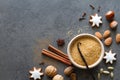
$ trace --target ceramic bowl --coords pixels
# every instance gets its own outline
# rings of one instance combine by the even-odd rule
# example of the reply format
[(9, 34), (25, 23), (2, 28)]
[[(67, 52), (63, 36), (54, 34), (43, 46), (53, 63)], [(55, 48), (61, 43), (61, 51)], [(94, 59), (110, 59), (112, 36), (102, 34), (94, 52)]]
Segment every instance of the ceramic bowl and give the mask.
[(88, 66), (90, 68), (92, 68), (96, 66), (102, 61), (104, 54), (104, 47), (102, 42), (95, 36), (91, 34), (85, 33), (81, 34), (80, 34), (74, 37), (69, 43), (67, 49), (68, 56), (73, 65), (74, 65), (79, 68), (84, 69), (86, 69), (86, 66), (82, 66), (82, 65), (76, 63), (73, 59), (70, 52), (70, 48), (73, 42), (77, 40), (75, 39), (78, 39), (84, 36), (90, 37), (98, 41), (100, 45), (101, 49), (101, 53), (100, 56), (96, 62)]

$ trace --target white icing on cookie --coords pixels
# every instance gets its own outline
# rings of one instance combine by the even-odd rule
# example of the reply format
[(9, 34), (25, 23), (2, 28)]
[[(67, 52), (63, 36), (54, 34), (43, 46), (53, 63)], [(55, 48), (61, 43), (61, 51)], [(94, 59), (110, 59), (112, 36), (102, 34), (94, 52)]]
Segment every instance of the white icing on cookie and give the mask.
[(92, 24), (92, 27), (96, 26), (99, 27), (99, 26), (102, 22), (102, 17), (101, 16), (97, 16), (99, 15), (97, 14), (89, 16), (92, 18), (89, 20)]
[(110, 52), (105, 52), (106, 56), (105, 56), (102, 58), (106, 59), (106, 63), (110, 62), (112, 64), (114, 60), (116, 60), (115, 56), (116, 54), (117, 53), (112, 53), (112, 50), (108, 51)]
[(29, 72), (31, 74), (30, 78), (33, 78), (34, 80), (39, 79), (41, 79), (41, 76), (44, 74), (40, 71), (43, 69), (39, 68), (37, 70), (34, 66), (32, 71), (31, 69)]

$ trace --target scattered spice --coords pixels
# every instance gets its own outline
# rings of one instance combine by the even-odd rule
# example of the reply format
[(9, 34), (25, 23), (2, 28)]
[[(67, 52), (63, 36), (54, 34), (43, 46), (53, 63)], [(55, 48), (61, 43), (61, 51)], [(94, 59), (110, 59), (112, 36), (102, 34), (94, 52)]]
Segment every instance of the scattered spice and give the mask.
[(66, 33), (67, 37), (73, 36), (73, 30), (71, 29)]
[(83, 17), (79, 18), (79, 21), (86, 20), (84, 19), (86, 18)]
[(82, 15), (82, 17), (85, 17), (86, 15), (85, 11)]
[(44, 65), (45, 63), (46, 62), (42, 61), (38, 64), (40, 65)]
[(98, 12), (100, 12), (101, 6), (98, 7)]
[(81, 21), (87, 18), (85, 18), (86, 14), (85, 12), (83, 13), (82, 14), (82, 15), (79, 19), (79, 21)]
[(90, 4), (89, 6), (94, 10), (96, 8), (94, 6)]
[(56, 41), (58, 46), (63, 46), (65, 43), (64, 39), (59, 39)]

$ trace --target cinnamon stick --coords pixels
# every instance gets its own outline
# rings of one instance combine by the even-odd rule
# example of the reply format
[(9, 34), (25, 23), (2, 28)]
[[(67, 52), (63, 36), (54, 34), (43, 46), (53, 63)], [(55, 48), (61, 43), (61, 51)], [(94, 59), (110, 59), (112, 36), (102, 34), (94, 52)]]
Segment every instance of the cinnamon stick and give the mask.
[(43, 49), (42, 52), (42, 54), (46, 55), (50, 57), (60, 61), (68, 65), (72, 65), (72, 63), (67, 59), (65, 59), (65, 58), (54, 53), (45, 49)]
[(65, 58), (69, 60), (68, 56), (66, 56), (68, 55), (64, 53), (51, 45), (49, 45), (48, 48), (49, 50)]
[(54, 52), (49, 51), (45, 49), (42, 49), (45, 51), (49, 53), (50, 54), (54, 55), (59, 58), (64, 60), (70, 62), (68, 59), (66, 59), (63, 57), (54, 53)]

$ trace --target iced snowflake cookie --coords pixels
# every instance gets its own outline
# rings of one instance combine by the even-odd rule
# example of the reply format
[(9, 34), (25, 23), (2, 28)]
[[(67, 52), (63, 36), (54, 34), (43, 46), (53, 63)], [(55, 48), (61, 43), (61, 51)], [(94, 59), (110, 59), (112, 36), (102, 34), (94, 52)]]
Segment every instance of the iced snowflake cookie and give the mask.
[(110, 52), (105, 52), (106, 55), (102, 58), (106, 59), (106, 63), (110, 62), (112, 64), (114, 60), (116, 60), (115, 56), (116, 54), (117, 53), (112, 53), (112, 50), (108, 51)]
[(32, 67), (34, 68), (28, 72), (32, 75), (29, 77), (35, 80), (40, 79), (41, 80), (41, 76), (44, 74), (40, 71), (43, 69), (39, 68), (37, 69), (36, 67)]
[(97, 15), (99, 14), (93, 14), (95, 15), (91, 15), (90, 18), (89, 22), (90, 22), (92, 27), (96, 27), (94, 26), (98, 27), (100, 26), (101, 23), (102, 25), (102, 17), (100, 16)]

